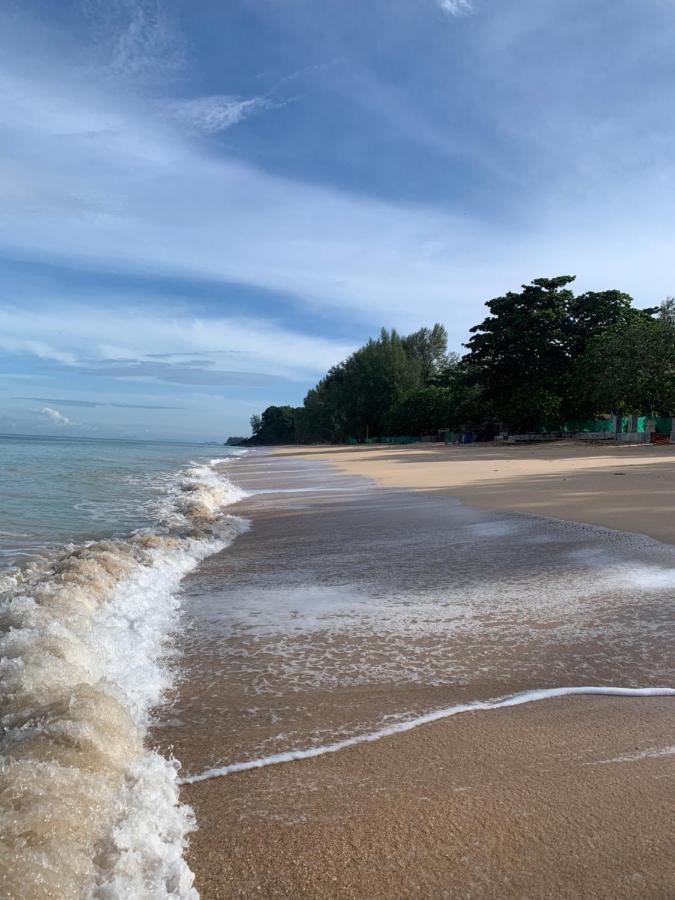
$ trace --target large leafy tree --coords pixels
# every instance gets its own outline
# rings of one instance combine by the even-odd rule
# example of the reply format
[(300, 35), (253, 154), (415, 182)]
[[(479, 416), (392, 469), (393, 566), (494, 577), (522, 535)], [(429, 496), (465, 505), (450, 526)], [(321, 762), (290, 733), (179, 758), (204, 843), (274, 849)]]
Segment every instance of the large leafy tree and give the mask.
[(510, 292), (487, 303), (490, 314), (483, 322), (471, 329), (472, 336), (466, 345), (468, 350), (466, 361), (479, 375), (487, 395), (491, 398), (498, 418), (515, 430), (529, 430), (559, 414), (567, 365), (567, 317), (574, 295), (568, 286), (575, 279), (571, 276), (561, 276), (556, 278), (537, 278), (518, 293)]
[(637, 318), (631, 322), (618, 324), (601, 332), (590, 341), (576, 365), (576, 379), (580, 392), (584, 394), (589, 407), (595, 413), (610, 411), (616, 413), (670, 414), (675, 412), (675, 323), (666, 316), (657, 318)]
[(605, 329), (648, 319), (650, 311), (635, 310), (630, 295), (618, 291), (590, 292), (577, 296), (570, 289), (574, 276), (560, 276), (553, 278), (538, 278), (523, 286), (521, 292), (510, 292), (487, 303), (490, 314), (482, 323), (472, 328), (465, 361), (477, 374), (485, 395), (490, 401), (497, 418), (512, 430), (528, 431), (548, 423), (552, 424), (581, 413), (572, 378), (574, 362), (584, 351), (589, 341)]
[(254, 442), (265, 444), (293, 443), (295, 439), (294, 412), (293, 408), (289, 406), (271, 406), (266, 408), (260, 416), (253, 416), (250, 421), (254, 435)]
[(393, 403), (386, 416), (386, 428), (391, 435), (419, 435), (432, 432), (449, 427), (451, 416), (451, 395), (449, 389), (425, 384), (401, 394)]

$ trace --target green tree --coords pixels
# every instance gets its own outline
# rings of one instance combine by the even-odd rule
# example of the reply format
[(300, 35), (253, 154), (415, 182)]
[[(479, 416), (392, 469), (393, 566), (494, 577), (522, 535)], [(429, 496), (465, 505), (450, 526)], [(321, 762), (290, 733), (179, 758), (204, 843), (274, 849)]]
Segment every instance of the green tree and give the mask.
[(675, 326), (666, 318), (638, 318), (627, 324), (620, 324), (604, 330), (591, 340), (576, 366), (576, 382), (593, 413), (670, 414), (675, 411)]
[(420, 435), (434, 432), (444, 428), (448, 428), (451, 416), (450, 389), (429, 385), (424, 385), (405, 392), (395, 399), (386, 416), (386, 427), (389, 434), (398, 435)]
[(385, 416), (390, 406), (401, 393), (420, 384), (420, 365), (407, 355), (401, 338), (395, 330), (382, 329), (378, 339), (371, 339), (343, 362), (331, 369), (326, 376), (305, 398), (303, 426), (318, 439), (341, 440), (352, 437), (362, 440), (369, 436), (379, 436), (385, 429)]
[(659, 318), (668, 323), (675, 328), (675, 297), (667, 296), (658, 309), (658, 314)]
[(478, 375), (484, 394), (498, 420), (512, 430), (528, 431), (583, 414), (578, 393), (574, 388), (572, 375), (576, 359), (584, 352), (589, 341), (606, 329), (649, 319), (651, 310), (634, 310), (631, 297), (619, 291), (589, 292), (576, 297), (569, 286), (574, 280), (573, 275), (552, 278), (536, 278), (519, 293), (510, 292), (487, 303), (491, 315), (472, 329), (465, 361)]
[(251, 423), (254, 434), (254, 443), (269, 444), (294, 443), (295, 439), (294, 409), (289, 406), (270, 406), (265, 409), (260, 417), (252, 417)]
[(447, 329), (442, 325), (437, 323), (431, 328), (424, 327), (413, 333), (402, 338), (403, 347), (409, 359), (419, 364), (419, 374), (423, 384), (430, 383), (444, 368), (448, 362), (447, 339)]

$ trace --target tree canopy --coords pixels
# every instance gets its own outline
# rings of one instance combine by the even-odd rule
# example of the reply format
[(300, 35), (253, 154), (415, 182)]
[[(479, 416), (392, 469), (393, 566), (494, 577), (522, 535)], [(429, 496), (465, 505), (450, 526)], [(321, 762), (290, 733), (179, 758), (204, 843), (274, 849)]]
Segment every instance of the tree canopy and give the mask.
[(466, 345), (469, 352), (465, 358), (491, 402), (495, 416), (511, 430), (529, 431), (547, 422), (554, 422), (578, 413), (576, 400), (571, 391), (571, 379), (575, 361), (584, 351), (589, 341), (610, 326), (621, 328), (634, 321), (648, 318), (649, 313), (633, 308), (631, 296), (616, 290), (586, 293), (576, 297), (570, 288), (575, 276), (561, 276), (554, 278), (536, 278), (518, 293), (510, 292), (486, 303), (491, 315), (471, 329), (472, 336)]
[(500, 428), (512, 431), (530, 431), (576, 419), (618, 412), (669, 414), (675, 410), (675, 299), (669, 297), (657, 308), (637, 309), (629, 295), (616, 289), (574, 295), (574, 276), (563, 275), (539, 279), (487, 302), (488, 316), (471, 329), (463, 358), (448, 352), (446, 327), (438, 323), (403, 336), (386, 328), (329, 371), (306, 395), (302, 407), (273, 406), (251, 419), (254, 443), (362, 441), (374, 436), (430, 434), (443, 429), (470, 429), (488, 437)]
[(594, 414), (607, 411), (618, 413), (667, 414), (675, 410), (675, 322), (664, 317), (655, 319), (637, 319), (627, 324), (614, 325), (595, 336), (588, 344), (584, 353), (578, 360), (576, 370), (577, 382), (589, 408)]

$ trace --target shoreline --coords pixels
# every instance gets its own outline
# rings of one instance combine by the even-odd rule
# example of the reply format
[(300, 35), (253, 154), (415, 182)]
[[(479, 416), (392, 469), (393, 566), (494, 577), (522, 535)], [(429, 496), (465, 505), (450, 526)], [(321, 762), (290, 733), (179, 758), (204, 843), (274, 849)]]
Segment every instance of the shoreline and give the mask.
[[(417, 639), (412, 635), (397, 644), (397, 626), (383, 607), (384, 642), (375, 632), (343, 654), (340, 638), (316, 632), (309, 644), (292, 633), (306, 612), (313, 617), (325, 586), (349, 580), (357, 596), (367, 591), (372, 570), (377, 571), (386, 597), (397, 583), (408, 600), (409, 563), (391, 559), (387, 544), (392, 538), (425, 578), (432, 569), (446, 585), (442, 553), (461, 551), (461, 533), (483, 559), (510, 541), (513, 548), (539, 542), (547, 523), (515, 520), (516, 536), (510, 535), (511, 519), (443, 500), (456, 494), (442, 465), (422, 490), (400, 490), (401, 472), (419, 481), (426, 448), (406, 467), (386, 467), (376, 448), (293, 448), (252, 456), (231, 468), (230, 477), (246, 471), (252, 493), (240, 508), (253, 527), (189, 578), (202, 598), (201, 582), (218, 588), (217, 608), (267, 594), (289, 604), (291, 631), (280, 630), (282, 676), (267, 699), (264, 679), (254, 691), (257, 708), (282, 711), (277, 727), (251, 722), (250, 678), (262, 672), (254, 667), (215, 685), (210, 655), (208, 698), (201, 698), (198, 681), (190, 685), (190, 701), (210, 712), (203, 729), (176, 749), (186, 775), (203, 773), (213, 758), (231, 774), (182, 784), (181, 795), (196, 811), (198, 830), (191, 838), (188, 860), (203, 898), (266, 896), (295, 897), (536, 897), (667, 898), (675, 875), (670, 852), (672, 800), (667, 779), (672, 766), (675, 705), (670, 697), (559, 697), (483, 714), (480, 705), (459, 718), (440, 718), (425, 728), (392, 728), (385, 740), (344, 742), (339, 752), (303, 754), (284, 765), (250, 766), (236, 764), (309, 745), (299, 735), (330, 727), (339, 736), (370, 717), (439, 710), (454, 703), (565, 684), (655, 686), (669, 683), (652, 637), (648, 663), (612, 638), (600, 619), (595, 628), (582, 609), (566, 608), (566, 593), (539, 613), (523, 599), (524, 632), (514, 638), (487, 618), (475, 645), (429, 632), (447, 660), (463, 655), (472, 683), (446, 675), (444, 684), (386, 681), (350, 685), (342, 664), (336, 684), (302, 685), (312, 672), (312, 655), (327, 648), (345, 662), (362, 652), (390, 666), (404, 647), (410, 664)], [(671, 565), (672, 552), (644, 540), (564, 526), (562, 515), (547, 540), (599, 547), (604, 554), (617, 545), (627, 557)], [(549, 554), (514, 558), (516, 585), (536, 581), (536, 563), (550, 568)], [(255, 658), (248, 634), (261, 615), (257, 606), (232, 645), (239, 660)], [(493, 675), (473, 661), (474, 650), (483, 646), (495, 660)], [(627, 633), (648, 636), (643, 623), (657, 624), (648, 606)], [(326, 595), (338, 620), (353, 613), (340, 606), (345, 597), (336, 590)], [(339, 484), (369, 484), (377, 473), (381, 487), (360, 488), (356, 499)], [(265, 636), (265, 666), (274, 661), (275, 636)], [(479, 594), (491, 587), (490, 570), (477, 571)], [(571, 637), (556, 637), (562, 615), (574, 628)], [(624, 618), (619, 601), (609, 617), (614, 626)], [(290, 674), (302, 679), (290, 692), (284, 685)], [(459, 544), (444, 529), (460, 527)], [(214, 713), (221, 703), (228, 709), (222, 722)], [(605, 590), (612, 611), (612, 580)], [(564, 587), (576, 604), (575, 585)], [(480, 535), (493, 541), (480, 550)], [(296, 717), (290, 704), (302, 704)], [(384, 568), (399, 567), (389, 578)]]
[(590, 445), (575, 440), (534, 446), (489, 444), (453, 446), (435, 444), (346, 446), (287, 446), (270, 449), (273, 455), (322, 460), (349, 474), (368, 477), (383, 487), (441, 492), (475, 508), (526, 513), (648, 536), (662, 542), (675, 545), (675, 445)]

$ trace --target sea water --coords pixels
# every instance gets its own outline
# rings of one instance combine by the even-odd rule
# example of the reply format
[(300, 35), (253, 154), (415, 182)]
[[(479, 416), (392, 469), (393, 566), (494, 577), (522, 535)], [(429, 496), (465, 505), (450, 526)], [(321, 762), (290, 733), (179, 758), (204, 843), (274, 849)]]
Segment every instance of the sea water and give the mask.
[(225, 547), (244, 525), (225, 510), (243, 495), (214, 464), (245, 452), (220, 447), (165, 443), (0, 437), (0, 709), (3, 725), (0, 772), (0, 896), (13, 898), (72, 897), (195, 897), (192, 874), (182, 857), (187, 836), (194, 825), (192, 810), (179, 802), (176, 780), (178, 761), (147, 748), (145, 740), (154, 707), (171, 687), (176, 667), (171, 663), (172, 637), (178, 627), (180, 584), (183, 576), (207, 556)]

